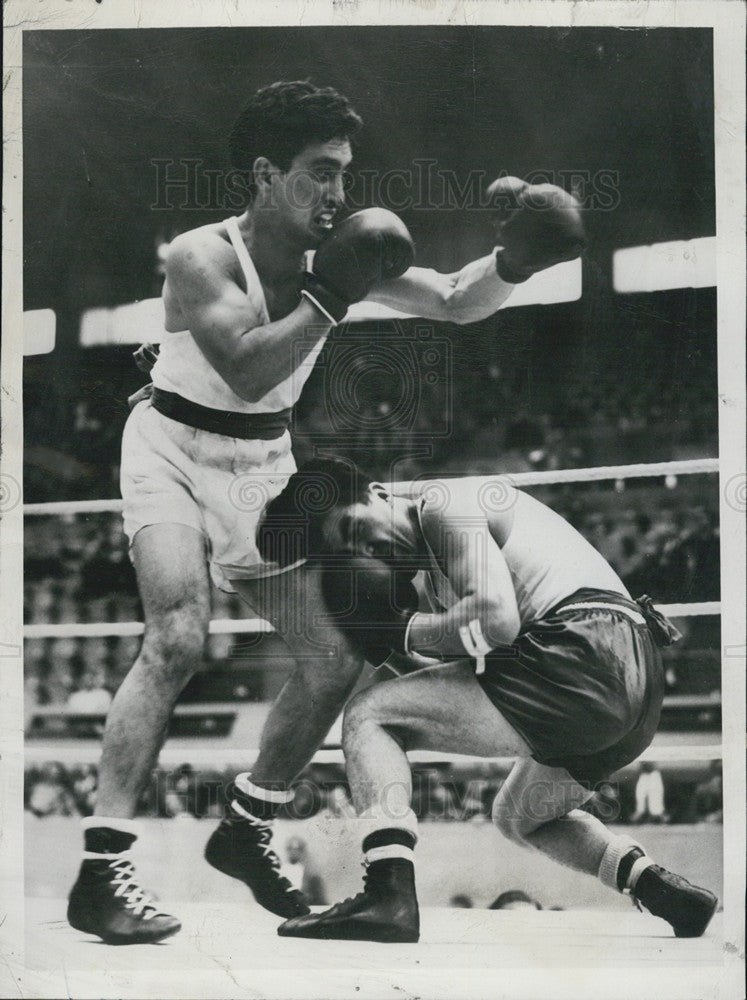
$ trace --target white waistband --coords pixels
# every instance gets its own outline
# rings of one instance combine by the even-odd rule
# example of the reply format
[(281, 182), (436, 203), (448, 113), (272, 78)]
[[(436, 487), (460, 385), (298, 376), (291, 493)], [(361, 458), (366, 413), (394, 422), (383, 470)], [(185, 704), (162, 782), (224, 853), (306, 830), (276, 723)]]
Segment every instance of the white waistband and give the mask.
[(561, 614), (566, 611), (590, 609), (598, 609), (618, 612), (624, 614), (633, 622), (640, 625), (646, 625), (646, 618), (639, 612), (620, 604), (590, 601), (566, 605), (559, 609), (558, 614)]

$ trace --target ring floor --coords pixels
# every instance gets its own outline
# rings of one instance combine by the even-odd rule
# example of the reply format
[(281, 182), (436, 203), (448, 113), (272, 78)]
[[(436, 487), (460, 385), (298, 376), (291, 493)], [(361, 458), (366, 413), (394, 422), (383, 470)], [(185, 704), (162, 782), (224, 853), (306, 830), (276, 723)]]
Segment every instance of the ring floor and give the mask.
[(111, 947), (67, 926), (64, 901), (38, 898), (27, 900), (24, 972), (19, 997), (242, 997), (362, 1000), (366, 998), (505, 998), (598, 997), (708, 997), (724, 972), (721, 913), (717, 914), (704, 938), (679, 941), (664, 922), (636, 911), (511, 911), (424, 909), (421, 940), (417, 945), (384, 945), (365, 942), (320, 942), (277, 938), (277, 919), (253, 906), (192, 903), (181, 908), (183, 930), (172, 939), (155, 946)]

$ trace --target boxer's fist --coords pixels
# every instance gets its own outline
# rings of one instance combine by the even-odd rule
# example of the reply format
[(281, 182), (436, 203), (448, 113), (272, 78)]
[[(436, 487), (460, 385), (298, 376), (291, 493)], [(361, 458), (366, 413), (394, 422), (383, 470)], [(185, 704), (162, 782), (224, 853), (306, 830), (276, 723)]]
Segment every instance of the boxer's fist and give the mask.
[(144, 343), (133, 353), (133, 357), (138, 368), (144, 374), (149, 375), (158, 358), (160, 346), (149, 343)]
[(406, 631), (409, 620), (418, 609), (418, 594), (407, 574), (393, 570), (382, 561), (371, 557), (356, 556), (325, 567), (322, 574), (322, 594), (328, 610), (336, 625), (347, 637), (352, 647), (364, 655), (367, 661), (376, 667), (384, 662), (392, 651), (404, 652)]
[(559, 263), (577, 258), (585, 247), (585, 236), (580, 205), (573, 196), (553, 184), (531, 185), (517, 178), (507, 177), (494, 181), (486, 191), (492, 208), (498, 246), (496, 264), (499, 276), (509, 283), (523, 282), (537, 272)]
[(153, 383), (149, 383), (144, 386), (128, 397), (127, 402), (130, 412), (140, 402), (151, 398), (153, 391)]
[(395, 214), (379, 207), (358, 211), (340, 223), (320, 245), (315, 254), (311, 273), (306, 273), (303, 293), (338, 323), (344, 317), (350, 304), (365, 298), (371, 288), (382, 281), (400, 276), (412, 265), (414, 258), (414, 246), (406, 226)]

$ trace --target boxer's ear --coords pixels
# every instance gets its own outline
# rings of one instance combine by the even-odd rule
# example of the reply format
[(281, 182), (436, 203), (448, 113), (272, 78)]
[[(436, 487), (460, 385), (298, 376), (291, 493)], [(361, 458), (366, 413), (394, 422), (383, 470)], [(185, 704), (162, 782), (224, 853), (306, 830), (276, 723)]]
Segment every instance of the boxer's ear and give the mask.
[(391, 494), (387, 486), (379, 482), (372, 482), (369, 486), (370, 493), (383, 499), (389, 501)]
[(277, 169), (266, 157), (260, 156), (255, 159), (252, 169), (254, 182), (257, 188), (268, 185), (271, 181), (272, 176), (278, 172)]

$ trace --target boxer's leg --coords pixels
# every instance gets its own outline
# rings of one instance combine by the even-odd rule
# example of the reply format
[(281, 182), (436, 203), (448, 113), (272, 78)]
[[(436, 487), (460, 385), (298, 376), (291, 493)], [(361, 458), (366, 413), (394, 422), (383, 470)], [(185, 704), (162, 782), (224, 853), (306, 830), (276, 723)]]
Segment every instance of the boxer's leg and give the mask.
[(473, 663), (462, 661), (434, 667), (367, 689), (350, 701), (344, 716), (343, 742), (352, 794), (359, 817), (366, 870), (365, 891), (321, 914), (312, 914), (287, 921), (278, 931), (283, 936), (377, 940), (382, 941), (416, 941), (420, 933), (413, 864), (417, 822), (410, 806), (411, 782), (406, 750), (427, 749), (483, 756), (518, 755), (529, 753), (527, 744), (490, 701), (475, 678)]
[(140, 794), (148, 781), (164, 740), (174, 703), (187, 682), (202, 663), (210, 613), (210, 596), (203, 538), (194, 528), (178, 524), (155, 524), (140, 529), (133, 541), (133, 556), (144, 613), (144, 638), (138, 657), (113, 699), (104, 733), (95, 814), (107, 817), (133, 817)]
[(261, 786), (287, 788), (290, 782), (310, 761), (345, 704), (361, 672), (364, 660), (353, 652), (337, 628), (323, 622), (328, 615), (321, 594), (319, 567), (304, 567), (258, 581), (233, 581), (236, 590), (261, 617), (269, 621), (291, 650), (296, 665), (268, 714), (260, 740), (259, 756), (252, 770), (252, 781)]
[[(544, 766), (531, 759), (516, 761), (493, 804), (493, 821), (505, 837), (521, 845), (538, 849), (559, 863), (590, 875), (598, 875), (603, 855), (614, 837), (597, 818), (579, 809), (593, 793), (574, 780), (566, 769)], [(625, 838), (628, 852), (636, 845), (630, 838)]]
[(532, 760), (519, 760), (515, 765), (493, 804), (493, 820), (504, 835), (518, 844), (537, 849), (558, 863), (589, 875), (596, 876), (608, 887), (621, 892), (630, 892), (636, 900), (652, 913), (668, 921), (673, 927), (677, 936), (698, 936), (703, 933), (718, 903), (714, 895), (661, 868), (647, 857), (642, 847), (629, 837), (614, 834), (596, 818), (578, 808), (592, 795), (564, 769), (547, 767)]
[(233, 580), (233, 586), (259, 616), (269, 621), (288, 646), (295, 659), (295, 667), (270, 710), (261, 734), (259, 754), (252, 771), (237, 775), (226, 817), (206, 844), (206, 859), (217, 869), (246, 883), (259, 903), (279, 916), (288, 917), (309, 911), (301, 894), (279, 873), (279, 861), (271, 846), (271, 822), (281, 805), (292, 797), (289, 784), (312, 758), (347, 699), (360, 674), (363, 659), (351, 653), (341, 634), (322, 620), (328, 615), (321, 597), (319, 568), (304, 567), (258, 581)]
[(358, 812), (379, 808), (385, 799), (387, 811), (401, 815), (409, 812), (411, 792), (410, 770), (405, 751), (420, 749), (459, 753), (485, 757), (529, 755), (529, 747), (488, 698), (476, 679), (472, 661), (462, 661), (424, 669), (393, 681), (364, 690), (350, 702), (344, 715), (343, 744), (353, 800)]
[(201, 662), (209, 618), (209, 593), (203, 535), (186, 525), (161, 523), (144, 527), (134, 536), (133, 555), (145, 616), (145, 632), (140, 654), (112, 701), (104, 734), (95, 815), (84, 821), (85, 835), (84, 859), (68, 905), (68, 921), (78, 930), (97, 935), (109, 943), (145, 943), (159, 940), (180, 930), (179, 920), (162, 912), (137, 883), (128, 853), (137, 832), (131, 820), (140, 795), (148, 781), (162, 745), (175, 699)]

